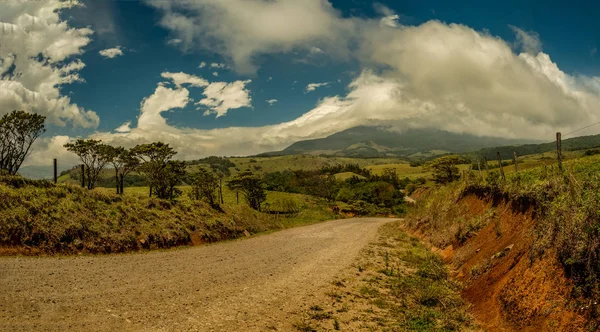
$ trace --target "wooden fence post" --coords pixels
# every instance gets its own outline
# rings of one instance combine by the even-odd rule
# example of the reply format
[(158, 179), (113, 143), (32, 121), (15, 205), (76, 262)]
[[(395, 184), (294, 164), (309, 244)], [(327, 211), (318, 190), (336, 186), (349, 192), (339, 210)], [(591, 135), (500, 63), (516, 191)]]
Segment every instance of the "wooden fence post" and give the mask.
[(483, 181), (483, 177), (480, 165), (480, 160), (477, 160), (477, 165), (478, 171), (480, 178), (481, 181)]
[(54, 169), (53, 176), (53, 181), (55, 185), (57, 182), (58, 175), (57, 170), (57, 160), (55, 157), (53, 160), (53, 171)]
[(519, 172), (518, 163), (518, 157), (516, 151), (514, 152), (514, 156), (515, 170), (517, 174)]
[(85, 187), (85, 166), (83, 163), (80, 168), (81, 170), (81, 186), (84, 187)]
[(558, 162), (558, 166), (561, 171), (563, 170), (562, 161), (562, 156), (561, 137), (561, 133), (557, 131), (556, 136), (557, 155)]
[(497, 156), (499, 167), (500, 173), (503, 181), (505, 181), (506, 180), (502, 164), (502, 160), (501, 157), (500, 152), (497, 152)]
[(236, 204), (239, 204), (239, 191), (236, 191)]

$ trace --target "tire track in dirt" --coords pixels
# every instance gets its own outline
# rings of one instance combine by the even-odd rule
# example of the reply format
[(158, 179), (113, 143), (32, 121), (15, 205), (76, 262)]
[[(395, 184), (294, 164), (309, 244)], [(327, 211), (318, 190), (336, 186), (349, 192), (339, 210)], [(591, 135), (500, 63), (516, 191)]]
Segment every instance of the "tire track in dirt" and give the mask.
[(292, 330), (292, 324), (302, 308), (327, 285), (339, 271), (351, 264), (361, 248), (375, 238), (378, 227), (391, 220), (371, 218), (338, 220), (290, 229), (275, 233), (242, 240), (199, 247), (121, 255), (35, 258), (27, 257), (0, 258), (0, 330), (13, 331), (52, 330), (201, 331), (239, 331)]

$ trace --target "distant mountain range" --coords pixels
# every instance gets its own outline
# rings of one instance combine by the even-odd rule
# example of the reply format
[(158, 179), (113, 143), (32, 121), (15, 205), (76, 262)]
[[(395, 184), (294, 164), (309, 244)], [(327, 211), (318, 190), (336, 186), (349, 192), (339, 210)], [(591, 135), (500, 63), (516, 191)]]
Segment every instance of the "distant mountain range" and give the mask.
[(359, 126), (339, 132), (324, 138), (296, 142), (282, 151), (266, 153), (262, 155), (288, 155), (303, 154), (369, 158), (376, 157), (408, 157), (418, 159), (424, 159), (443, 154), (452, 153), (465, 153), (496, 146), (515, 145), (538, 142), (527, 140), (508, 139), (495, 137), (482, 137), (466, 134), (459, 134), (433, 129), (409, 129), (401, 131), (394, 131), (384, 127), (377, 127)]

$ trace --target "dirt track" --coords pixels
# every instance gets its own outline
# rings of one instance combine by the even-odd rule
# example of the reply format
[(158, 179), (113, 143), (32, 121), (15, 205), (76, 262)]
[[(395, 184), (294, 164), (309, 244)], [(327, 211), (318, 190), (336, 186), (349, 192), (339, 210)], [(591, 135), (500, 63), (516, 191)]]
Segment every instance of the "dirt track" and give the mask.
[(350, 265), (360, 249), (375, 237), (378, 227), (391, 219), (346, 219), (290, 229), (267, 235), (231, 242), (199, 247), (139, 254), (53, 258), (0, 258), (0, 331), (60, 330), (239, 331), (291, 330), (297, 311), (328, 285), (337, 272)]

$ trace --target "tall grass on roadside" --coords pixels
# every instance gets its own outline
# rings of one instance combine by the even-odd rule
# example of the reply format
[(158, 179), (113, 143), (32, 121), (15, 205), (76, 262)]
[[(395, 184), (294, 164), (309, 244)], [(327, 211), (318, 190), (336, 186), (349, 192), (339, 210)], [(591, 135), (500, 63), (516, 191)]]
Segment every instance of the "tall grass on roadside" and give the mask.
[[(78, 252), (101, 253), (123, 252), (144, 249), (166, 248), (195, 243), (206, 243), (236, 238), (244, 235), (285, 228), (304, 222), (304, 218), (279, 218), (254, 211), (242, 204), (225, 207), (225, 212), (216, 211), (203, 201), (192, 200), (185, 194), (176, 201), (163, 200), (136, 195), (117, 195), (107, 190), (89, 190), (69, 185), (55, 185), (45, 181), (34, 181), (15, 176), (0, 176), (0, 246), (12, 248), (23, 253), (74, 253)], [(313, 215), (318, 220), (332, 219), (335, 215), (325, 212)]]

